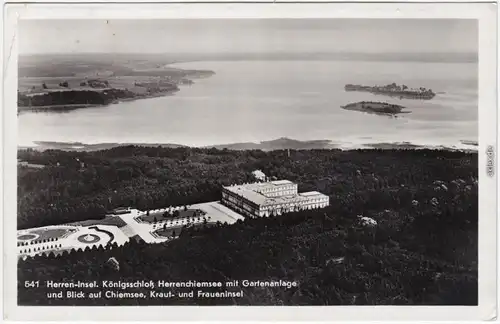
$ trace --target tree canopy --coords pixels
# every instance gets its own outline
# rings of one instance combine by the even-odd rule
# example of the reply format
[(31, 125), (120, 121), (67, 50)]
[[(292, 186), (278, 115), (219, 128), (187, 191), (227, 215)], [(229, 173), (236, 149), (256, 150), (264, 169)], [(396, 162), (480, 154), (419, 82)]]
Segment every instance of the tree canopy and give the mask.
[[(162, 244), (148, 245), (134, 240), (122, 247), (76, 252), (55, 258), (37, 257), (19, 262), (19, 303), (32, 305), (49, 304), (60, 305), (169, 304), (311, 305), (392, 304), (477, 305), (477, 263), (478, 179), (477, 153), (423, 150), (371, 150), (349, 151), (327, 150), (293, 151), (236, 151), (209, 149), (141, 147), (128, 146), (94, 152), (76, 152), (23, 150), (18, 153), (21, 160), (47, 166), (39, 169), (19, 166), (18, 227), (23, 228), (54, 224), (104, 216), (106, 210), (121, 206), (133, 206), (144, 210), (172, 206), (180, 206), (220, 199), (220, 186), (252, 181), (250, 172), (260, 168), (267, 176), (294, 181), (299, 184), (299, 191), (318, 190), (330, 196), (330, 206), (326, 209), (295, 212), (268, 218), (246, 219), (235, 224), (184, 228), (176, 240)], [(299, 283), (299, 288), (244, 288), (244, 297), (237, 299), (188, 299), (184, 298), (115, 300), (111, 299), (47, 299), (45, 288), (27, 289), (22, 286), (23, 280), (91, 280), (172, 280), (293, 280)], [(121, 264), (118, 273), (104, 266), (111, 256)], [(359, 222), (358, 216), (371, 217), (377, 226), (367, 227)], [(85, 162), (83, 170), (79, 162)]]

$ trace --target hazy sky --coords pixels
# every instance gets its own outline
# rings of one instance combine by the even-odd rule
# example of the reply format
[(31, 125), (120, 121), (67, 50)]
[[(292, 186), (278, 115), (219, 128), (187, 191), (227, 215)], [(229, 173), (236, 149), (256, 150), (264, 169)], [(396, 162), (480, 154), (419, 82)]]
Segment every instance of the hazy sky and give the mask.
[(307, 19), (249, 19), (227, 20), (203, 19), (195, 20), (176, 19), (170, 20), (43, 20), (20, 21), (19, 54), (66, 53), (85, 53), (90, 52), (113, 53), (274, 53), (278, 52), (293, 53), (319, 52), (323, 53), (348, 52), (373, 53), (476, 53), (478, 49), (478, 32), (476, 20), (441, 19)]

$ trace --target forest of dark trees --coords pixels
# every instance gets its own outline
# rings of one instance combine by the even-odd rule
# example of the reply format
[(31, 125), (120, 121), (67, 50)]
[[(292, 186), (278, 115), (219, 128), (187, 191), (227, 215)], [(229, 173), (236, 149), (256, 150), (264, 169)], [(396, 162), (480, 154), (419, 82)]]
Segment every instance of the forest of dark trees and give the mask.
[[(19, 93), (18, 94), (18, 107), (32, 107), (49, 106), (66, 105), (83, 104), (106, 105), (112, 103), (117, 100), (135, 98), (143, 96), (143, 95), (124, 89), (117, 89), (113, 88), (100, 91), (90, 90), (73, 90), (55, 91), (29, 96)], [(152, 89), (152, 92), (166, 92), (179, 90), (177, 86), (173, 84), (169, 86), (163, 86)]]
[(118, 99), (132, 98), (136, 97), (134, 93), (130, 91), (118, 89), (111, 89), (107, 91), (79, 90), (55, 91), (37, 95), (29, 96), (18, 93), (18, 107), (41, 106), (61, 105), (80, 104), (89, 104), (104, 105), (109, 104)]
[[(134, 241), (122, 247), (77, 252), (59, 257), (36, 257), (19, 262), (19, 303), (32, 305), (177, 304), (305, 305), (398, 304), (477, 305), (477, 272), (478, 170), (476, 153), (424, 150), (359, 150), (355, 151), (323, 150), (285, 151), (235, 151), (211, 149), (165, 148), (128, 146), (93, 152), (75, 152), (22, 150), (18, 159), (46, 167), (38, 169), (19, 166), (18, 184), (18, 229), (104, 217), (106, 210), (123, 205), (146, 209), (189, 204), (220, 199), (220, 186), (251, 181), (250, 172), (260, 168), (266, 175), (298, 182), (300, 191), (317, 190), (330, 196), (330, 208), (313, 211), (302, 211), (269, 218), (247, 219), (243, 222), (182, 231), (180, 238), (169, 243), (150, 245)], [(296, 289), (272, 288), (244, 288), (244, 299), (155, 299), (107, 300), (47, 299), (45, 288), (23, 288), (24, 280), (115, 280), (228, 281), (233, 279), (266, 280), (272, 279), (295, 280), (300, 284)], [(358, 220), (358, 214), (378, 221), (376, 227), (364, 227)], [(109, 269), (105, 263), (112, 256), (121, 264), (118, 271)], [(331, 261), (343, 257), (341, 263)]]

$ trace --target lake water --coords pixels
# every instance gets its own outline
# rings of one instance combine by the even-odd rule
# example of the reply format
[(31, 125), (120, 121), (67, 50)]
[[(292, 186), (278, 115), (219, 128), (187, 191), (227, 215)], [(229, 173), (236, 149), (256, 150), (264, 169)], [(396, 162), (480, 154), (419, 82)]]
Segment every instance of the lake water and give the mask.
[[(329, 139), (346, 147), (354, 147), (362, 143), (393, 142), (409, 142), (422, 145), (439, 145), (463, 147), (461, 140), (478, 141), (477, 64), (460, 63), (294, 61), (219, 61), (185, 63), (173, 65), (180, 68), (213, 70), (216, 74), (209, 78), (196, 80), (194, 85), (181, 87), (181, 91), (172, 96), (125, 102), (104, 107), (80, 109), (65, 113), (23, 113), (19, 115), (19, 145), (30, 145), (35, 141), (48, 141), (94, 143), (173, 143), (198, 146), (239, 142), (255, 142), (285, 137), (301, 140)], [(387, 84), (394, 82), (410, 86), (430, 88), (439, 95), (429, 101), (392, 98), (357, 92), (344, 92), (344, 85), (348, 83), (371, 84)], [(394, 118), (344, 110), (339, 106), (362, 100), (387, 101), (405, 106), (411, 113)]]

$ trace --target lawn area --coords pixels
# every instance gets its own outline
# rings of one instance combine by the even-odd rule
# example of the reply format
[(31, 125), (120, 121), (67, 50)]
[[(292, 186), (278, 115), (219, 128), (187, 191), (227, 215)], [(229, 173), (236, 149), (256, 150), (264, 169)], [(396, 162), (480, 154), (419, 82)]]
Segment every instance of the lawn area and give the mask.
[[(174, 235), (172, 235), (175, 231), (175, 236), (179, 236), (184, 226), (175, 226), (173, 227), (169, 227), (165, 229), (162, 228), (155, 231), (154, 233), (159, 236), (162, 237), (170, 237)], [(212, 226), (211, 222), (206, 224), (200, 223), (196, 224), (190, 225), (194, 227)]]
[(120, 217), (114, 216), (105, 216), (105, 218), (101, 220), (88, 220), (77, 222), (68, 223), (68, 225), (86, 226), (105, 225), (116, 226), (119, 228), (123, 227), (127, 225), (125, 221), (123, 221)]
[(151, 213), (148, 215), (143, 215), (138, 217), (138, 219), (142, 220), (144, 222), (150, 223), (154, 223), (156, 219), (156, 221), (162, 221), (170, 219), (188, 218), (192, 218), (202, 216), (206, 214), (207, 213), (199, 209), (190, 209), (186, 210), (182, 210), (176, 211), (171, 215), (162, 213)]
[[(28, 242), (28, 243), (33, 241), (38, 242), (51, 239), (58, 239), (62, 238), (66, 236), (71, 232), (75, 231), (74, 229), (64, 228), (44, 228), (40, 229), (34, 229), (29, 231), (28, 234), (19, 235), (20, 240), (18, 241), (24, 242)], [(34, 234), (35, 238), (27, 240), (21, 238), (28, 238), (32, 237), (31, 234)]]

